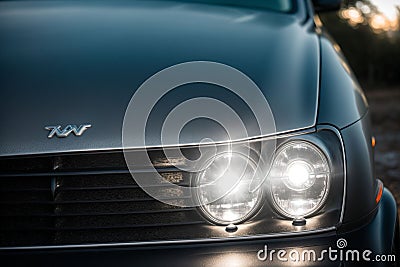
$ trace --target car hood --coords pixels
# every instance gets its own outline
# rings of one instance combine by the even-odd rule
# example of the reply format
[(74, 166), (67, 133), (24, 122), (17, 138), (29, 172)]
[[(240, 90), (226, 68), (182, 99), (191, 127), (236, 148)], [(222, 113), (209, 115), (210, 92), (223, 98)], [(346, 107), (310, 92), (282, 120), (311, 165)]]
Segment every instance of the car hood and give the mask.
[[(0, 33), (2, 41), (0, 53), (0, 69), (2, 76), (0, 83), (0, 155), (12, 155), (38, 153), (52, 153), (87, 150), (118, 149), (122, 147), (122, 127), (125, 112), (131, 98), (140, 85), (157, 72), (176, 64), (194, 61), (210, 61), (228, 65), (244, 73), (256, 83), (268, 101), (274, 116), (276, 127), (271, 134), (315, 126), (318, 94), (319, 64), (319, 49), (317, 36), (294, 15), (233, 7), (212, 6), (162, 1), (136, 1), (116, 3), (72, 1), (68, 2), (17, 2), (0, 2)], [(180, 137), (180, 144), (197, 142), (201, 137), (209, 137), (217, 141), (225, 141), (212, 124), (199, 124), (196, 131), (188, 131)], [(49, 138), (45, 126), (58, 125), (65, 127), (70, 124), (80, 125), (87, 124), (93, 125), (80, 137), (72, 135), (65, 138)], [(212, 85), (188, 84), (199, 97), (205, 92), (215, 92)], [(160, 147), (159, 131), (146, 131), (150, 136), (147, 145)], [(171, 96), (176, 100), (186, 93), (182, 91)]]

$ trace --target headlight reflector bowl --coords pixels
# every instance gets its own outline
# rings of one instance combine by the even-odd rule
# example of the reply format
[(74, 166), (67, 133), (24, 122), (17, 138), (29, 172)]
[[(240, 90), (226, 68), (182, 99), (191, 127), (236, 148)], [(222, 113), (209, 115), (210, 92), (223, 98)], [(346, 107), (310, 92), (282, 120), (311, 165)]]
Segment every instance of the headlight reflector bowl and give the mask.
[(305, 217), (315, 212), (324, 204), (329, 190), (330, 178), (330, 167), (326, 156), (317, 146), (309, 142), (303, 141), (290, 141), (282, 146), (277, 150), (273, 165), (269, 176), (273, 203), (278, 212), (284, 216), (291, 218)]
[(202, 213), (211, 221), (215, 223), (224, 225), (233, 223), (233, 224), (242, 222), (252, 216), (257, 209), (261, 201), (262, 195), (262, 188), (251, 189), (251, 185), (256, 171), (256, 166), (252, 161), (243, 155), (238, 153), (225, 153), (216, 156), (210, 165), (198, 175), (196, 184), (198, 188), (197, 195)]

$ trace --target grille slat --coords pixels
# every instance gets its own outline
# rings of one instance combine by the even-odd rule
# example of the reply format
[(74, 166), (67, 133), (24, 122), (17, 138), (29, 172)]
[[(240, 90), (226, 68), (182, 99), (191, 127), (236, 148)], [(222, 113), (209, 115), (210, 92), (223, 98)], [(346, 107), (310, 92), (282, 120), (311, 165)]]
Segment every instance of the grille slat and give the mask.
[(204, 220), (200, 220), (196, 221), (173, 223), (160, 224), (162, 223), (154, 224), (126, 224), (107, 226), (94, 226), (70, 227), (30, 227), (22, 228), (18, 227), (10, 228), (4, 228), (0, 229), (0, 234), (1, 232), (16, 231), (51, 231), (55, 232), (64, 231), (79, 231), (83, 230), (112, 229), (124, 229), (147, 228), (154, 228), (174, 226), (180, 226), (193, 225), (204, 224)]
[(50, 190), (49, 189), (39, 188), (0, 188), (0, 194), (2, 194), (2, 192), (50, 192)]
[[(164, 209), (162, 210), (144, 210), (140, 211), (120, 212), (111, 212), (95, 213), (97, 212), (89, 213), (68, 213), (64, 212), (59, 214), (50, 212), (46, 213), (34, 213), (28, 214), (30, 213), (16, 214), (9, 214), (9, 212), (5, 214), (0, 214), (0, 218), (3, 217), (65, 217), (86, 216), (103, 216), (124, 215), (145, 214), (156, 214), (163, 213), (176, 212), (176, 210), (172, 209)], [(181, 212), (184, 211), (194, 211), (194, 209), (192, 208), (182, 208), (178, 210)]]
[[(182, 238), (188, 233), (187, 228), (206, 223), (195, 208), (184, 208), (168, 205), (149, 196), (135, 182), (126, 166), (121, 152), (108, 152), (102, 153), (54, 155), (26, 158), (0, 158), (0, 247), (10, 246), (48, 245), (132, 241), (143, 241)], [(159, 164), (156, 169), (165, 180), (181, 186), (190, 186), (190, 174), (169, 166), (158, 151), (153, 151), (151, 155), (162, 158), (153, 160)], [(169, 183), (161, 183), (151, 187), (160, 191), (161, 200), (179, 203), (193, 196), (183, 194), (182, 190), (171, 188)], [(149, 167), (141, 165), (139, 160), (139, 167), (134, 169), (134, 173), (144, 178), (154, 175)], [(179, 231), (170, 231), (170, 229), (179, 227)]]
[(115, 174), (146, 173), (152, 173), (156, 171), (160, 173), (169, 172), (176, 172), (180, 169), (169, 167), (159, 167), (157, 168), (148, 168), (134, 169), (130, 171), (127, 168), (126, 170), (122, 169), (112, 169), (92, 170), (70, 171), (60, 172), (62, 171), (40, 172), (26, 172), (22, 173), (20, 172), (0, 173), (0, 178), (5, 177), (43, 177), (66, 176), (74, 176), (97, 175), (106, 175)]
[(1, 192), (0, 197), (0, 202), (9, 200), (11, 201), (18, 200), (26, 202), (35, 201), (46, 201), (50, 199), (51, 197), (51, 192), (52, 191), (49, 190), (42, 192), (37, 192), (31, 191), (33, 192), (25, 191), (16, 191), (12, 192), (12, 191), (5, 192)]
[[(125, 186), (108, 186), (88, 187), (67, 187), (57, 188), (57, 190), (61, 192), (64, 191), (79, 191), (83, 190), (87, 191), (104, 190), (116, 190), (133, 189), (137, 189), (141, 188), (140, 186), (136, 185), (129, 185)], [(160, 184), (156, 185), (147, 186), (144, 188), (161, 188), (165, 187), (167, 188), (171, 186), (168, 184)], [(182, 183), (178, 184), (181, 186), (185, 186), (185, 187), (189, 186), (189, 183)]]
[[(28, 200), (22, 201), (0, 201), (0, 205), (5, 204), (11, 205), (14, 204), (18, 205), (19, 204), (28, 204), (51, 205), (73, 204), (102, 203), (117, 203), (138, 202), (149, 202), (154, 201), (154, 199), (150, 197), (146, 198), (134, 199), (119, 199), (111, 200), (113, 199), (105, 200), (80, 200), (74, 201), (76, 200), (60, 201), (42, 201), (38, 200), (26, 201)], [(177, 200), (177, 201), (185, 199), (191, 199), (190, 195), (185, 197), (182, 197), (178, 199), (172, 198), (159, 198), (159, 200), (165, 200), (163, 201), (172, 200)]]

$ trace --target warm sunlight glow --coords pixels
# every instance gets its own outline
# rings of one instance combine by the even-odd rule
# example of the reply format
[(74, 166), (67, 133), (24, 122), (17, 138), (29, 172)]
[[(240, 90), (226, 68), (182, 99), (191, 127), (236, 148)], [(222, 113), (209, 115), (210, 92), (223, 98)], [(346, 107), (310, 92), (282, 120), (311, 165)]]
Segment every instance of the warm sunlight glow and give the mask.
[(353, 7), (351, 7), (351, 8), (343, 10), (342, 13), (342, 17), (349, 20), (349, 23), (353, 25), (356, 25), (364, 22), (364, 18), (362, 16), (361, 12), (357, 9)]
[(388, 20), (382, 15), (374, 15), (371, 19), (371, 20), (370, 24), (372, 28), (376, 30), (383, 29), (387, 29), (389, 25)]
[(358, 1), (352, 6), (342, 9), (339, 13), (340, 17), (348, 22), (351, 26), (355, 27), (362, 24), (365, 25), (369, 25), (375, 33), (394, 31), (399, 30), (399, 20), (400, 4), (400, 0), (367, 0), (363, 1)]
[(376, 6), (381, 13), (390, 21), (398, 20), (398, 11), (397, 7), (400, 7), (400, 0), (370, 0), (372, 4)]

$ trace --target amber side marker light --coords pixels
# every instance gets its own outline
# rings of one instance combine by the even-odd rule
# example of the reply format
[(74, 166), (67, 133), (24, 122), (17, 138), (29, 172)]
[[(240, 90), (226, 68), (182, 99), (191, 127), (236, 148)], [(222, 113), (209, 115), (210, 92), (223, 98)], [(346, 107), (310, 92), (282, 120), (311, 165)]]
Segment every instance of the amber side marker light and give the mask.
[(376, 145), (376, 140), (374, 136), (371, 138), (371, 142), (373, 149)]
[(376, 203), (380, 203), (379, 202), (381, 199), (383, 191), (383, 186), (382, 182), (379, 182), (379, 186), (378, 184), (379, 187), (378, 192), (376, 198)]

